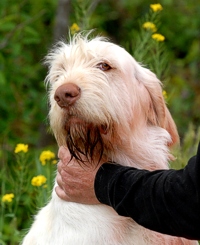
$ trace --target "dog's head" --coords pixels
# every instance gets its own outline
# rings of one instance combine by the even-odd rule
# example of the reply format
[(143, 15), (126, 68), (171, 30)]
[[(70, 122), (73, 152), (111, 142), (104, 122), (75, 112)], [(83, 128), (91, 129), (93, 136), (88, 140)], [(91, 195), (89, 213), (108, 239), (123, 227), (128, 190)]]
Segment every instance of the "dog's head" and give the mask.
[(170, 145), (178, 141), (178, 134), (173, 120), (166, 106), (162, 93), (161, 83), (152, 72), (138, 64), (131, 56), (131, 55), (122, 48), (101, 38), (96, 38), (89, 40), (85, 37), (78, 35), (68, 44), (61, 42), (56, 45), (46, 58), (46, 62), (50, 68), (46, 80), (50, 86), (49, 95), (51, 108), (49, 113), (50, 119), (50, 124), (59, 145), (67, 145), (72, 155), (81, 160), (81, 154), (86, 155), (89, 159), (100, 158), (109, 151), (113, 150), (114, 145), (122, 144), (125, 140), (129, 141), (129, 139), (134, 133), (138, 134), (146, 127), (150, 126), (163, 128), (172, 136), (168, 143)]

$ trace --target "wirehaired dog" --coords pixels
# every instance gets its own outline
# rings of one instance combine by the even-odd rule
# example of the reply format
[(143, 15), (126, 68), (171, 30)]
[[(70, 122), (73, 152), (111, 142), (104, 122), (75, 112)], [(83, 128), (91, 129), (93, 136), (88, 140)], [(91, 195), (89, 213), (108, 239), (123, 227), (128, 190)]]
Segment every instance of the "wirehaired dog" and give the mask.
[[(49, 97), (51, 107), (49, 114), (51, 127), (59, 146), (63, 145), (68, 147), (72, 156), (82, 162), (82, 154), (93, 164), (101, 159), (120, 163), (129, 166), (151, 170), (168, 168), (168, 162), (171, 157), (169, 147), (179, 141), (179, 138), (175, 124), (165, 104), (162, 94), (161, 83), (152, 72), (138, 64), (131, 55), (122, 48), (99, 37), (90, 40), (79, 33), (68, 45), (60, 41), (48, 55), (45, 60), (49, 67), (49, 72), (46, 79), (50, 86)], [(86, 205), (67, 202), (60, 200), (53, 189), (51, 201), (39, 211), (31, 228), (23, 241), (23, 245), (162, 245), (198, 244), (197, 242), (161, 234), (149, 230), (142, 227), (129, 218), (120, 216), (110, 207), (103, 205)]]

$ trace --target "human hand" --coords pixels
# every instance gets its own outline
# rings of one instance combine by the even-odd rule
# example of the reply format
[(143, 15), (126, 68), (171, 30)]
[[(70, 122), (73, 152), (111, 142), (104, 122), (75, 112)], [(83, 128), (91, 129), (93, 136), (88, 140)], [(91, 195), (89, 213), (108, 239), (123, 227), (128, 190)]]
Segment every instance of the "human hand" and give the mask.
[(63, 146), (59, 148), (58, 156), (60, 160), (58, 164), (58, 170), (56, 178), (58, 185), (55, 189), (57, 195), (62, 199), (66, 201), (79, 203), (86, 204), (99, 204), (99, 202), (95, 195), (94, 184), (96, 174), (98, 170), (98, 167), (90, 166), (89, 163), (84, 165), (77, 162), (74, 158), (70, 161), (71, 157), (70, 153), (68, 149)]

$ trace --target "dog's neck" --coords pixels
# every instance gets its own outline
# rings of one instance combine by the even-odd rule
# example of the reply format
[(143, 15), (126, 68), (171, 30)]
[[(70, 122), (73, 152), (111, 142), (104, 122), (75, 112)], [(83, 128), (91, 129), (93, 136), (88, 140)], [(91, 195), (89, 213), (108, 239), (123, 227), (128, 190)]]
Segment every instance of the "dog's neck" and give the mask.
[(170, 156), (169, 149), (167, 144), (170, 140), (170, 136), (167, 131), (159, 127), (155, 127), (149, 126), (139, 135), (133, 135), (126, 138), (120, 139), (117, 144), (113, 144), (113, 150), (109, 156), (110, 160), (126, 166), (131, 166), (143, 169), (153, 170), (158, 169), (168, 169), (168, 161), (170, 160)]

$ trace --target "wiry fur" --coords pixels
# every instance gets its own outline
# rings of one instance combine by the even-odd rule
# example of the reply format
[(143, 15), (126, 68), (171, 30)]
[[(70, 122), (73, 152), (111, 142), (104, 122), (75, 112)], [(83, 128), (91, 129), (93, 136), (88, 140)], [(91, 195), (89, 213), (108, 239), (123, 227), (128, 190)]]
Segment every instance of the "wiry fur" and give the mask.
[[(45, 60), (49, 67), (49, 72), (46, 80), (50, 87), (49, 96), (51, 107), (49, 114), (51, 127), (59, 145), (67, 145), (74, 157), (82, 161), (81, 154), (86, 155), (91, 164), (101, 158), (107, 161), (114, 161), (125, 165), (152, 170), (157, 169), (167, 169), (170, 157), (169, 147), (179, 141), (175, 124), (165, 104), (162, 94), (161, 83), (152, 72), (138, 64), (124, 49), (101, 38), (97, 38), (90, 40), (79, 35), (72, 40), (70, 44), (60, 43), (51, 51)], [(40, 210), (29, 232), (24, 239), (23, 245), (104, 245), (143, 245), (186, 244), (190, 245), (197, 244), (197, 242), (160, 234), (141, 227), (129, 218), (121, 217), (110, 207), (103, 205), (85, 205), (65, 202), (58, 198), (53, 189), (52, 198), (48, 205)], [(74, 104), (62, 109), (58, 105), (54, 99), (54, 95), (59, 86), (72, 82), (80, 88), (81, 96)], [(102, 62), (109, 64), (112, 69), (105, 71), (100, 70), (97, 65)]]

